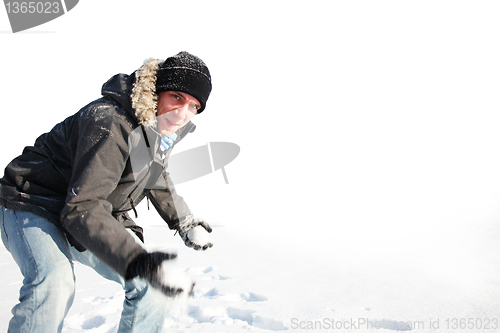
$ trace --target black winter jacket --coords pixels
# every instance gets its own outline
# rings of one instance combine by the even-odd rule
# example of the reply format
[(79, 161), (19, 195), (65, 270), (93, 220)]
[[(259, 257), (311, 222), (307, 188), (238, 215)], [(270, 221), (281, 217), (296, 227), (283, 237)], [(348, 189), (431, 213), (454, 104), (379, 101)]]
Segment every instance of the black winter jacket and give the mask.
[[(131, 227), (142, 239), (142, 229), (134, 223), (127, 213), (147, 197), (171, 229), (176, 229), (181, 219), (191, 213), (182, 198), (178, 196), (166, 172), (165, 153), (160, 151), (160, 136), (155, 132), (156, 98), (153, 84), (159, 60), (151, 59), (131, 75), (117, 74), (102, 86), (102, 97), (92, 102), (54, 127), (51, 131), (40, 136), (33, 146), (28, 147), (6, 167), (4, 176), (0, 181), (0, 205), (13, 210), (29, 211), (44, 217), (60, 227), (66, 234), (71, 244), (81, 251), (88, 249), (104, 262), (124, 276), (129, 263), (145, 251), (125, 229)], [(187, 134), (195, 130), (195, 125), (190, 122), (176, 132), (178, 136), (174, 146)], [(130, 156), (148, 156), (148, 158), (134, 158)], [(166, 152), (167, 158), (173, 147)]]

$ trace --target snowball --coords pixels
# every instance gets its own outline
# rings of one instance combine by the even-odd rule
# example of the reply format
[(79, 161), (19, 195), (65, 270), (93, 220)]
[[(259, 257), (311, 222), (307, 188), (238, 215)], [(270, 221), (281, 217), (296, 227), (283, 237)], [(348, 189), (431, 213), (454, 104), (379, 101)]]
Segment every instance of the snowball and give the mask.
[(169, 287), (179, 289), (180, 287), (183, 291), (179, 296), (187, 296), (192, 290), (194, 283), (191, 277), (186, 274), (181, 268), (175, 267), (168, 263), (163, 263), (161, 267), (161, 280), (163, 284), (169, 286)]
[(196, 226), (188, 231), (188, 238), (193, 242), (201, 246), (203, 246), (207, 244), (207, 243), (211, 243), (211, 239), (208, 232), (207, 233), (206, 229), (201, 226)]

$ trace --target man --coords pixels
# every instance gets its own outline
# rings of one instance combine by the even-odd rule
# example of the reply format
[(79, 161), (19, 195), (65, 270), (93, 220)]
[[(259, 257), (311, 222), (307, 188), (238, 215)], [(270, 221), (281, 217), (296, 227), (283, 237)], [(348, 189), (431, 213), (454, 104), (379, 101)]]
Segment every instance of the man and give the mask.
[[(184, 289), (171, 285), (161, 277), (162, 262), (174, 258), (175, 254), (156, 252), (148, 253), (140, 243), (144, 241), (141, 228), (134, 223), (127, 212), (133, 210), (137, 216), (136, 206), (146, 197), (171, 229), (177, 230), (187, 246), (205, 250), (212, 245), (206, 234), (212, 231), (208, 223), (193, 217), (183, 198), (177, 195), (166, 171), (166, 162), (173, 147), (196, 127), (190, 120), (204, 109), (212, 88), (210, 72), (202, 60), (186, 52), (182, 52), (163, 61), (150, 59), (131, 75), (117, 74), (102, 86), (103, 97), (92, 102), (38, 138), (33, 147), (28, 147), (6, 167), (4, 176), (0, 181), (0, 221), (2, 240), (20, 268), (24, 278), (20, 294), (20, 302), (12, 309), (13, 317), (9, 324), (9, 332), (60, 332), (66, 315), (74, 299), (73, 259), (93, 268), (104, 277), (122, 284), (125, 291), (125, 299), (118, 332), (160, 332), (165, 318), (160, 304), (166, 299), (163, 295), (173, 296), (191, 292), (192, 285)], [(201, 244), (193, 235), (201, 232), (206, 233)]]

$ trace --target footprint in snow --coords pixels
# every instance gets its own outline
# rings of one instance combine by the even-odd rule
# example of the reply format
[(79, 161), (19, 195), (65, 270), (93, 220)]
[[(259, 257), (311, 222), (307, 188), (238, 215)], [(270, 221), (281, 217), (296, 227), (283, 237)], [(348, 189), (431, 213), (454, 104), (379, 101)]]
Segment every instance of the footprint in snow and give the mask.
[(244, 325), (249, 325), (257, 328), (274, 331), (286, 330), (285, 325), (281, 321), (266, 317), (256, 314), (256, 311), (249, 309), (244, 309), (230, 306), (226, 308), (222, 306), (206, 307), (208, 306), (190, 306), (188, 313), (189, 316), (199, 323), (216, 323), (228, 325), (233, 325), (239, 322)]
[(254, 293), (248, 292), (250, 293), (245, 293), (241, 294), (242, 299), (248, 302), (258, 302), (267, 301), (268, 299), (264, 296)]
[(101, 326), (105, 323), (105, 318), (101, 316), (95, 316), (97, 317), (90, 318), (86, 320), (82, 323), (81, 328), (87, 330), (97, 328)]
[(206, 268), (203, 270), (203, 273), (207, 274), (208, 273), (209, 273), (215, 270), (214, 266), (210, 266)]
[[(268, 298), (260, 294), (251, 292), (244, 292), (237, 294), (223, 292), (225, 282), (218, 282), (216, 287), (208, 288), (204, 290), (201, 288), (196, 291), (194, 297), (188, 310), (188, 316), (199, 323), (214, 323), (226, 325), (235, 325), (233, 324), (248, 325), (258, 328), (275, 331), (285, 330), (286, 328), (282, 321), (260, 315), (256, 310), (252, 309), (253, 303), (260, 302), (267, 302)], [(210, 265), (209, 267), (193, 268), (189, 268), (188, 273), (197, 275), (198, 280), (213, 286), (215, 280), (225, 281), (230, 279), (229, 277), (216, 274), (216, 267)]]
[(203, 296), (208, 298), (212, 298), (218, 295), (219, 293), (217, 289), (215, 288), (213, 288), (211, 289), (205, 293), (204, 292)]
[(207, 280), (225, 280), (230, 279), (229, 277), (221, 275), (213, 274), (209, 274), (214, 272), (217, 268), (214, 266), (208, 266), (206, 267), (192, 267), (186, 270), (186, 273), (194, 277), (198, 280), (200, 281)]
[(285, 330), (283, 322), (255, 314), (255, 311), (230, 307), (227, 307), (227, 315), (234, 320), (240, 320), (245, 322), (249, 325), (259, 328), (263, 329), (276, 331)]

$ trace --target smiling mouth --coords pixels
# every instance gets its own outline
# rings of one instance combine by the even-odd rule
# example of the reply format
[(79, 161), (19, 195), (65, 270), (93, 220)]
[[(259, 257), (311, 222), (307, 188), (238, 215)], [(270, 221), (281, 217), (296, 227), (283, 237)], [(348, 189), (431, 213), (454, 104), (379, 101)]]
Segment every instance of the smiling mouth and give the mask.
[(179, 126), (179, 123), (174, 123), (169, 120), (170, 119), (165, 118), (169, 125), (172, 126)]

